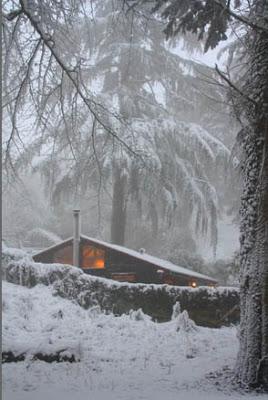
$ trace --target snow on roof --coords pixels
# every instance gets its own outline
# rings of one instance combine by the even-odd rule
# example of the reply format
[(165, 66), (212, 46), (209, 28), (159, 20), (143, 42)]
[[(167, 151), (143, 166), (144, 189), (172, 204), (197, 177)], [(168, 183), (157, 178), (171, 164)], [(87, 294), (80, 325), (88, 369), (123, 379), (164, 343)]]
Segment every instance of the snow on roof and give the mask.
[[(49, 251), (58, 247), (62, 247), (62, 245), (66, 244), (72, 240), (73, 240), (73, 237), (70, 237), (66, 239), (60, 242), (61, 243), (54, 244), (46, 248), (41, 250), (42, 251), (39, 251), (32, 256), (35, 256), (40, 255)], [(82, 238), (82, 235), (81, 236)]]
[(209, 280), (214, 282), (218, 282), (216, 280), (210, 277), (188, 269), (183, 267), (178, 266), (170, 262), (148, 254), (139, 252), (125, 247), (109, 243), (83, 235), (80, 237), (86, 240), (89, 240), (95, 243), (109, 248), (131, 256), (140, 260), (145, 261), (151, 264), (156, 265), (161, 268), (167, 269), (171, 271), (182, 275), (193, 276), (197, 278)]
[[(161, 259), (157, 257), (149, 255), (145, 253), (141, 253), (137, 251), (118, 245), (113, 244), (97, 239), (89, 237), (85, 235), (80, 235), (81, 239), (88, 240), (98, 245), (117, 251), (143, 261), (150, 263), (151, 265), (155, 265), (159, 267), (182, 275), (189, 276), (205, 280), (208, 280), (212, 282), (217, 282), (216, 280), (208, 276), (174, 264), (166, 260)], [(66, 244), (74, 238), (71, 237), (58, 244), (50, 247), (35, 254), (35, 256), (40, 255), (60, 246)]]

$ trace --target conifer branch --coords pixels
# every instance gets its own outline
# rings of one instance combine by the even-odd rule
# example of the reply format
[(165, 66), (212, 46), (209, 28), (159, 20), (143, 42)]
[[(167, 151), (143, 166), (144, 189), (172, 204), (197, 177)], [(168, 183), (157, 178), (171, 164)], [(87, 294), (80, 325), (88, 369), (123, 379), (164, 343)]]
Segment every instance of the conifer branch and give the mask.
[(255, 30), (260, 30), (265, 32), (268, 33), (268, 29), (255, 23), (251, 21), (247, 18), (240, 15), (236, 13), (230, 9), (230, 2), (226, 5), (221, 2), (217, 0), (213, 0), (215, 4), (216, 4), (229, 14), (231, 17)]
[[(20, 2), (22, 12), (27, 18), (30, 22), (32, 26), (39, 36), (45, 45), (49, 50), (57, 63), (64, 72), (71, 82), (75, 88), (78, 94), (85, 105), (93, 116), (100, 125), (123, 146), (128, 150), (131, 155), (137, 156), (136, 152), (123, 140), (118, 136), (116, 132), (101, 119), (96, 109), (99, 107), (103, 109), (105, 112), (109, 113), (109, 110), (106, 110), (102, 105), (97, 103), (92, 99), (90, 99), (84, 95), (75, 77), (76, 71), (70, 69), (66, 66), (64, 62), (58, 54), (55, 48), (55, 44), (52, 37), (48, 36), (43, 32), (38, 23), (27, 8), (25, 7), (24, 0), (19, 0)], [(122, 124), (123, 122), (120, 117), (114, 115)]]

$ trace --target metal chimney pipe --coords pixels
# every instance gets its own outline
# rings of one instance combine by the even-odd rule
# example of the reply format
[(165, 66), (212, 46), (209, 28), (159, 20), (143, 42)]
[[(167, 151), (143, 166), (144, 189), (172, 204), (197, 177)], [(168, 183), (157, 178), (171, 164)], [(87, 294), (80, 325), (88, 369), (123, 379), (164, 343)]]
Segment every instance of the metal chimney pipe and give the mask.
[(80, 210), (78, 209), (74, 209), (73, 212), (73, 258), (73, 265), (79, 267), (80, 240)]

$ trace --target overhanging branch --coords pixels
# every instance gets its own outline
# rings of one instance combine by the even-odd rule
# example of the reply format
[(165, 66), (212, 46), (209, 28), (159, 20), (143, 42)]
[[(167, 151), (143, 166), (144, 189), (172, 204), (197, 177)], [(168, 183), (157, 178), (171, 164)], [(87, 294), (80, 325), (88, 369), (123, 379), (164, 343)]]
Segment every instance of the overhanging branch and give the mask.
[(236, 92), (242, 97), (247, 99), (250, 103), (257, 107), (257, 103), (251, 98), (241, 91), (226, 75), (221, 71), (219, 69), (216, 63), (215, 68), (216, 71), (222, 79)]
[(228, 2), (228, 4), (223, 3), (217, 0), (213, 0), (215, 4), (216, 4), (229, 14), (231, 17), (244, 24), (256, 30), (261, 30), (267, 33), (268, 33), (268, 29), (255, 23), (251, 21), (247, 18), (240, 15), (236, 13), (230, 9), (230, 2)]
[[(123, 146), (128, 150), (131, 155), (138, 156), (129, 145), (117, 135), (117, 133), (101, 119), (96, 109), (100, 107), (104, 109), (104, 111), (109, 112), (101, 105), (97, 103), (93, 100), (86, 97), (79, 86), (78, 82), (74, 76), (74, 71), (69, 69), (65, 64), (61, 58), (57, 53), (54, 42), (51, 37), (47, 36), (42, 30), (39, 25), (26, 7), (23, 0), (19, 0), (21, 7), (21, 11), (27, 18), (31, 24), (34, 29), (38, 34), (45, 45), (49, 50), (54, 58), (61, 69), (66, 75), (72, 83), (75, 88), (81, 99), (95, 119), (101, 126)], [(124, 123), (121, 120), (120, 123)], [(116, 118), (119, 119), (119, 117)]]

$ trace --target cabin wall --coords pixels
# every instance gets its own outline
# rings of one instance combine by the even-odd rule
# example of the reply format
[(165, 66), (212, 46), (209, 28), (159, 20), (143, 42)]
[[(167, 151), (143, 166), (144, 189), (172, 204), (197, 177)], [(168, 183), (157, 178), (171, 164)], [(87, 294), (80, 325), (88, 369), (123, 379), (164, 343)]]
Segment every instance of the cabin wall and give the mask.
[(72, 244), (64, 244), (64, 245), (56, 247), (55, 249), (52, 249), (37, 255), (33, 256), (33, 258), (35, 262), (49, 263), (57, 263), (64, 264), (73, 265), (73, 248)]
[(47, 263), (51, 263), (55, 262), (53, 260), (53, 254), (51, 253), (47, 253), (45, 254), (35, 255), (33, 256), (33, 260), (36, 262)]
[(107, 265), (107, 269), (111, 275), (118, 273), (122, 273), (127, 272), (132, 273), (136, 275), (136, 282), (149, 283), (160, 283), (159, 275), (157, 273), (157, 269), (149, 264), (141, 260), (137, 260), (125, 254), (114, 251), (109, 250), (106, 255)]
[[(130, 255), (113, 249), (107, 248), (102, 245), (97, 245), (89, 240), (81, 239), (80, 246), (80, 266), (85, 273), (92, 275), (113, 279), (118, 281), (122, 281), (144, 283), (166, 284), (178, 286), (190, 286), (194, 281), (197, 286), (203, 286), (210, 285), (210, 282), (205, 280), (173, 273), (139, 259), (136, 259)], [(71, 241), (70, 241), (33, 257), (36, 262), (51, 263), (59, 263), (73, 265), (73, 246)]]

